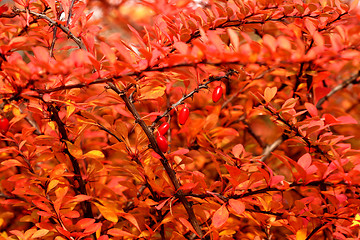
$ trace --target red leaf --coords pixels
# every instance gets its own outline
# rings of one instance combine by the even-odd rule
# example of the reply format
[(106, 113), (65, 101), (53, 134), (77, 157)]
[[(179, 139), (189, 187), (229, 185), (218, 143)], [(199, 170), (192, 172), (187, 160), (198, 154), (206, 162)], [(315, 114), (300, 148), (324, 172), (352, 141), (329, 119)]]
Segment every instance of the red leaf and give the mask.
[(318, 112), (316, 107), (312, 104), (307, 102), (308, 103), (303, 104), (305, 105), (305, 107), (309, 113), (312, 117), (318, 116)]
[(341, 123), (339, 124), (358, 124), (358, 122), (351, 116), (341, 116), (336, 119)]
[(325, 119), (325, 124), (330, 125), (336, 124), (340, 122), (335, 118), (335, 117), (330, 114), (324, 114), (323, 116)]
[(65, 236), (70, 239), (71, 235), (71, 233), (60, 226), (56, 226), (56, 230), (61, 234)]
[(315, 103), (316, 103), (322, 98), (326, 96), (331, 90), (330, 88), (321, 87), (317, 87), (317, 89), (316, 87), (314, 91)]
[(310, 167), (311, 163), (312, 163), (312, 159), (310, 154), (308, 153), (305, 154), (298, 160), (298, 164), (305, 170)]
[(316, 27), (314, 23), (315, 22), (313, 22), (307, 18), (304, 20), (304, 22), (305, 26), (311, 35), (313, 36), (315, 31), (316, 31)]
[(84, 231), (84, 233), (89, 234), (91, 234), (95, 232), (100, 228), (101, 228), (102, 224), (103, 223), (95, 223), (93, 224), (92, 224), (87, 227), (86, 228)]
[(71, 3), (71, 1), (69, 0), (59, 0), (61, 1), (61, 5), (64, 11), (65, 15), (65, 20), (67, 21), (69, 15), (69, 11)]
[(230, 207), (238, 214), (242, 214), (245, 210), (245, 204), (240, 200), (230, 199), (229, 202)]
[(179, 220), (180, 222), (192, 232), (194, 233), (199, 237), (200, 237), (197, 233), (193, 227), (190, 223), (190, 222), (185, 219), (180, 217)]
[(175, 45), (174, 46), (181, 54), (185, 55), (189, 52), (189, 48), (187, 44), (183, 42), (177, 42), (173, 44)]
[(114, 63), (116, 60), (116, 56), (114, 52), (110, 47), (110, 46), (103, 42), (101, 42), (100, 45), (101, 50), (103, 54), (104, 54), (111, 64), (115, 64)]
[(170, 156), (180, 155), (184, 155), (188, 153), (189, 151), (189, 149), (181, 148), (183, 149), (179, 149), (171, 153)]
[(271, 187), (279, 183), (285, 179), (285, 177), (281, 175), (275, 175), (277, 176), (272, 176), (269, 184), (270, 186)]
[(141, 46), (141, 48), (146, 49), (146, 46), (143, 40), (136, 29), (135, 29), (130, 25), (128, 25), (129, 29), (133, 32)]
[(229, 213), (224, 203), (214, 214), (213, 217), (213, 221), (212, 223), (215, 228), (219, 228), (223, 225), (225, 224), (229, 217)]
[(65, 217), (70, 218), (79, 218), (80, 216), (79, 212), (77, 211), (69, 211), (71, 212), (66, 212), (68, 213), (64, 214)]
[(99, 237), (98, 240), (109, 240), (109, 239), (108, 235), (103, 235)]
[(79, 228), (84, 229), (86, 228), (95, 222), (95, 219), (86, 218), (82, 218), (84, 219), (79, 220), (76, 224), (75, 226)]
[(188, 182), (190, 183), (186, 183), (182, 185), (179, 189), (179, 190), (188, 191), (192, 190), (194, 188), (198, 185), (198, 182), (194, 183), (195, 182)]
[(350, 116), (341, 116), (337, 118), (336, 118), (330, 114), (327, 114), (327, 113), (322, 116), (325, 118), (325, 124), (330, 125), (350, 124), (356, 124), (358, 123), (355, 119)]

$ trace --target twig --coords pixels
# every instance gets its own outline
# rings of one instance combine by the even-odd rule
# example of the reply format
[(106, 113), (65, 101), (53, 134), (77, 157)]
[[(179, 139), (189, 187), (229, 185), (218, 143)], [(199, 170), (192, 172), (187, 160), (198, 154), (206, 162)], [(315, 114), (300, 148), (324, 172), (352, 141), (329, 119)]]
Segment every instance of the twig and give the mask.
[(67, 25), (65, 26), (69, 26), (70, 24), (71, 19), (72, 15), (72, 11), (74, 4), (76, 0), (72, 0), (69, 10), (67, 21)]
[(65, 33), (78, 45), (80, 49), (82, 49), (86, 50), (86, 48), (84, 44), (81, 39), (72, 34), (68, 27), (66, 27), (59, 23), (51, 19), (47, 16), (44, 14), (39, 13), (29, 10), (21, 9), (14, 7), (13, 10), (14, 13), (19, 15), (21, 13), (26, 13), (26, 12), (41, 19), (43, 19), (50, 23), (52, 25), (57, 27), (63, 31)]
[(327, 95), (320, 99), (316, 105), (317, 110), (322, 108), (322, 104), (330, 97), (337, 92), (347, 87), (348, 85), (353, 84), (360, 83), (359, 76), (360, 78), (360, 70), (356, 75), (346, 80), (333, 88)]
[(278, 146), (283, 142), (284, 138), (285, 135), (282, 136), (276, 140), (271, 144), (266, 146), (263, 151), (262, 153), (262, 157), (261, 157), (260, 161), (264, 162)]
[[(66, 144), (65, 143), (65, 147), (64, 152), (70, 159), (75, 174), (74, 177), (77, 182), (78, 182), (79, 186), (77, 190), (82, 194), (87, 195), (86, 184), (82, 177), (82, 176), (79, 164), (77, 160), (70, 152)], [(56, 122), (59, 131), (61, 136), (61, 141), (69, 141), (65, 127), (65, 125), (60, 118), (58, 110), (52, 104), (48, 104), (48, 110), (51, 114), (51, 116), (52, 120)], [(90, 202), (86, 201), (81, 203), (84, 213), (85, 217), (89, 218), (93, 218), (93, 215)]]
[(313, 229), (311, 233), (307, 236), (305, 240), (310, 240), (311, 237), (325, 225), (325, 223), (322, 223), (322, 224)]
[(126, 95), (126, 92), (120, 91), (112, 82), (108, 82), (108, 86), (122, 98), (126, 105), (128, 109), (132, 114), (137, 122), (141, 127), (147, 136), (149, 140), (152, 147), (156, 153), (160, 155), (160, 160), (172, 183), (175, 189), (176, 193), (175, 193), (177, 197), (183, 205), (187, 212), (190, 222), (199, 236), (203, 238), (203, 233), (200, 226), (193, 209), (191, 204), (187, 200), (185, 195), (180, 189), (181, 186), (179, 180), (177, 179), (175, 171), (171, 167), (167, 159), (160, 149), (156, 141), (155, 137), (150, 129), (142, 119), (136, 109), (134, 105), (128, 98)]
[(56, 25), (53, 30), (53, 37), (52, 42), (50, 48), (50, 57), (53, 57), (54, 59), (54, 55), (53, 53), (55, 45), (56, 39), (57, 29)]
[(228, 78), (235, 73), (235, 71), (231, 69), (225, 75), (221, 76), (212, 76), (208, 78), (208, 81), (203, 84), (199, 85), (199, 86), (189, 93), (185, 95), (181, 98), (175, 103), (170, 106), (163, 114), (157, 116), (157, 117), (151, 126), (151, 129), (154, 129), (155, 125), (173, 109), (182, 104), (183, 104), (186, 99), (191, 98), (194, 94), (199, 92), (202, 89), (207, 89), (209, 84), (215, 81), (220, 81), (225, 78)]

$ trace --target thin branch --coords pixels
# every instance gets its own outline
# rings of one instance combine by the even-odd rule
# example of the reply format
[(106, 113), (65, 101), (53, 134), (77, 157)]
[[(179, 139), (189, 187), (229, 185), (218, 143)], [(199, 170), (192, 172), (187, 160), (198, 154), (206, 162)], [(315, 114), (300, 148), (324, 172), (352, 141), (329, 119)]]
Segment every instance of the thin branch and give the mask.
[(337, 92), (345, 88), (349, 85), (351, 84), (355, 84), (360, 83), (360, 78), (359, 80), (360, 75), (360, 71), (358, 71), (358, 73), (354, 76), (346, 80), (333, 88), (327, 95), (320, 99), (316, 105), (317, 110), (322, 108), (322, 104), (329, 98)]
[(325, 224), (326, 223), (322, 223), (322, 224), (313, 229), (311, 233), (307, 236), (305, 240), (310, 240), (312, 236), (322, 228)]
[(81, 39), (75, 36), (69, 29), (69, 28), (64, 26), (56, 21), (55, 21), (51, 19), (46, 15), (41, 13), (39, 13), (29, 10), (21, 9), (14, 7), (13, 10), (14, 13), (18, 15), (21, 13), (28, 13), (38, 18), (43, 19), (50, 23), (52, 25), (57, 27), (63, 31), (66, 34), (78, 45), (80, 49), (82, 49), (86, 50), (86, 48), (84, 44)]
[(1, 15), (0, 13), (0, 18), (13, 18), (19, 15), (15, 13), (6, 14), (8, 13), (2, 13)]
[[(70, 159), (75, 174), (74, 177), (77, 182), (78, 182), (79, 186), (77, 190), (83, 195), (87, 195), (86, 184), (82, 177), (82, 176), (79, 164), (77, 160), (70, 152), (66, 144), (65, 143), (65, 147), (64, 152)], [(53, 121), (55, 121), (58, 127), (59, 132), (61, 136), (61, 141), (70, 141), (68, 137), (65, 125), (60, 118), (58, 110), (52, 104), (48, 104), (48, 111), (51, 113), (51, 117)], [(85, 217), (89, 218), (93, 218), (93, 215), (90, 202), (86, 201), (81, 203), (84, 213)]]
[(156, 141), (155, 137), (150, 129), (142, 119), (136, 109), (134, 105), (128, 98), (126, 95), (126, 92), (120, 91), (112, 82), (108, 82), (108, 86), (122, 98), (126, 105), (128, 109), (132, 114), (137, 122), (141, 127), (147, 136), (149, 140), (152, 147), (156, 153), (160, 155), (160, 160), (172, 183), (175, 189), (176, 193), (175, 193), (177, 197), (183, 205), (186, 210), (188, 214), (189, 220), (192, 225), (199, 236), (203, 238), (203, 233), (200, 226), (193, 209), (191, 204), (187, 200), (185, 195), (180, 189), (181, 186), (179, 181), (177, 178), (176, 173), (171, 167), (167, 159), (160, 149)]
[(53, 30), (53, 37), (52, 42), (50, 48), (50, 56), (54, 58), (54, 54), (53, 53), (55, 45), (57, 32), (57, 27), (55, 26)]
[[(147, 72), (161, 72), (181, 67), (191, 67), (202, 64), (217, 66), (227, 64), (241, 64), (241, 62), (239, 61), (225, 62), (219, 62), (215, 63), (211, 62), (207, 62), (206, 60), (201, 62), (195, 63), (183, 63), (175, 65), (166, 66), (160, 67), (149, 67), (143, 70), (139, 71), (125, 73), (120, 75), (102, 78), (99, 78), (89, 83), (82, 83), (66, 85), (52, 88), (44, 89), (31, 89), (33, 90), (40, 94), (50, 93), (65, 90), (67, 90), (79, 88), (84, 88), (93, 85), (106, 83), (111, 82), (115, 79), (117, 80), (125, 77), (134, 76), (138, 76), (143, 74)], [(266, 63), (257, 62), (259, 63), (257, 64), (263, 65)]]
[(231, 69), (225, 75), (221, 76), (211, 76), (207, 79), (209, 80), (203, 84), (199, 85), (199, 86), (189, 93), (185, 95), (181, 98), (175, 103), (170, 106), (163, 114), (157, 116), (157, 117), (151, 126), (151, 129), (154, 129), (155, 125), (173, 109), (182, 104), (183, 104), (186, 99), (193, 97), (194, 94), (199, 92), (202, 89), (207, 89), (209, 84), (216, 81), (220, 81), (225, 78), (226, 79), (227, 79), (232, 75), (236, 72), (235, 71)]
[(69, 9), (68, 16), (66, 24), (66, 26), (69, 26), (70, 24), (71, 19), (72, 15), (72, 11), (74, 4), (76, 0), (72, 0), (71, 4)]
[(273, 142), (272, 144), (268, 145), (263, 149), (262, 156), (260, 160), (260, 161), (264, 162), (271, 154), (284, 140), (285, 135), (283, 133), (283, 136), (282, 136)]

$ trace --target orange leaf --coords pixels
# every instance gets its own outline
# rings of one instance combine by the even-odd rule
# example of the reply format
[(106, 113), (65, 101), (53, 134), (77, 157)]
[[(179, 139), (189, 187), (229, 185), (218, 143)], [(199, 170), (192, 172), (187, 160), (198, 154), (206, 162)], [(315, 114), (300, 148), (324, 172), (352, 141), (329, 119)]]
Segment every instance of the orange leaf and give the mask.
[(101, 228), (102, 224), (103, 223), (95, 223), (93, 224), (92, 224), (85, 229), (84, 232), (86, 234), (91, 234), (95, 232), (100, 228)]
[(276, 94), (277, 92), (277, 88), (275, 87), (269, 88), (271, 87), (267, 87), (264, 92), (264, 96), (266, 103), (269, 103), (273, 98)]
[(45, 229), (41, 229), (37, 231), (32, 235), (31, 239), (32, 237), (32, 239), (35, 238), (40, 238), (46, 235), (49, 231), (50, 230)]
[(80, 216), (79, 212), (77, 211), (70, 211), (65, 214), (64, 215), (65, 217), (70, 218), (79, 218)]
[(233, 46), (236, 52), (237, 51), (239, 50), (240, 42), (238, 34), (233, 29), (229, 28), (227, 30), (231, 43)]
[(157, 86), (155, 87), (151, 85), (147, 85), (149, 86), (143, 86), (145, 87), (141, 88), (141, 96), (138, 98), (143, 100), (146, 99), (155, 99), (163, 96), (165, 92), (166, 86)]
[(115, 237), (123, 237), (121, 236), (132, 237), (136, 238), (138, 237), (130, 233), (117, 228), (114, 228), (109, 230), (108, 229), (107, 234), (111, 235)]
[(68, 151), (69, 149), (70, 154), (76, 158), (81, 158), (83, 156), (83, 152), (82, 152), (81, 148), (80, 148), (77, 146), (68, 141), (65, 141), (67, 145)]
[(244, 152), (244, 148), (242, 144), (238, 144), (236, 145), (232, 148), (232, 152), (235, 157), (238, 158), (239, 158), (242, 153)]
[(229, 217), (229, 213), (225, 205), (223, 205), (214, 213), (213, 217), (213, 221), (212, 223), (215, 228), (219, 228), (223, 225), (225, 224)]
[(128, 213), (120, 213), (120, 216), (124, 218), (134, 225), (139, 231), (141, 231), (140, 227), (136, 219), (132, 214)]
[(109, 208), (108, 206), (104, 206), (95, 202), (95, 204), (98, 209), (105, 219), (107, 219), (107, 220), (112, 222), (115, 223), (118, 221), (118, 218), (116, 214), (113, 209)]
[(1, 161), (1, 165), (3, 165), (7, 167), (13, 167), (15, 166), (24, 167), (24, 164), (19, 161), (15, 159), (8, 159), (10, 160), (6, 160), (2, 162)]
[(80, 220), (76, 223), (76, 226), (82, 229), (85, 229), (86, 228), (95, 222), (95, 219), (85, 218), (84, 218)]
[(296, 240), (305, 240), (307, 236), (307, 229), (301, 229), (297, 231), (296, 234)]

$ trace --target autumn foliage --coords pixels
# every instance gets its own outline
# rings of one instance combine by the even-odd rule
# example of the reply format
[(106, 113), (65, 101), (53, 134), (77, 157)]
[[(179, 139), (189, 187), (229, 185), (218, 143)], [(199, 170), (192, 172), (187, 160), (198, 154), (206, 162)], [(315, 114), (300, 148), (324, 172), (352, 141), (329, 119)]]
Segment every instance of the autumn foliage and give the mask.
[(16, 0), (0, 4), (0, 239), (73, 239), (279, 239), (360, 239), (360, 129), (358, 124), (360, 117), (360, 17), (356, 1), (348, 3), (337, 0), (256, 0), (202, 1), (180, 0), (138, 1)]

